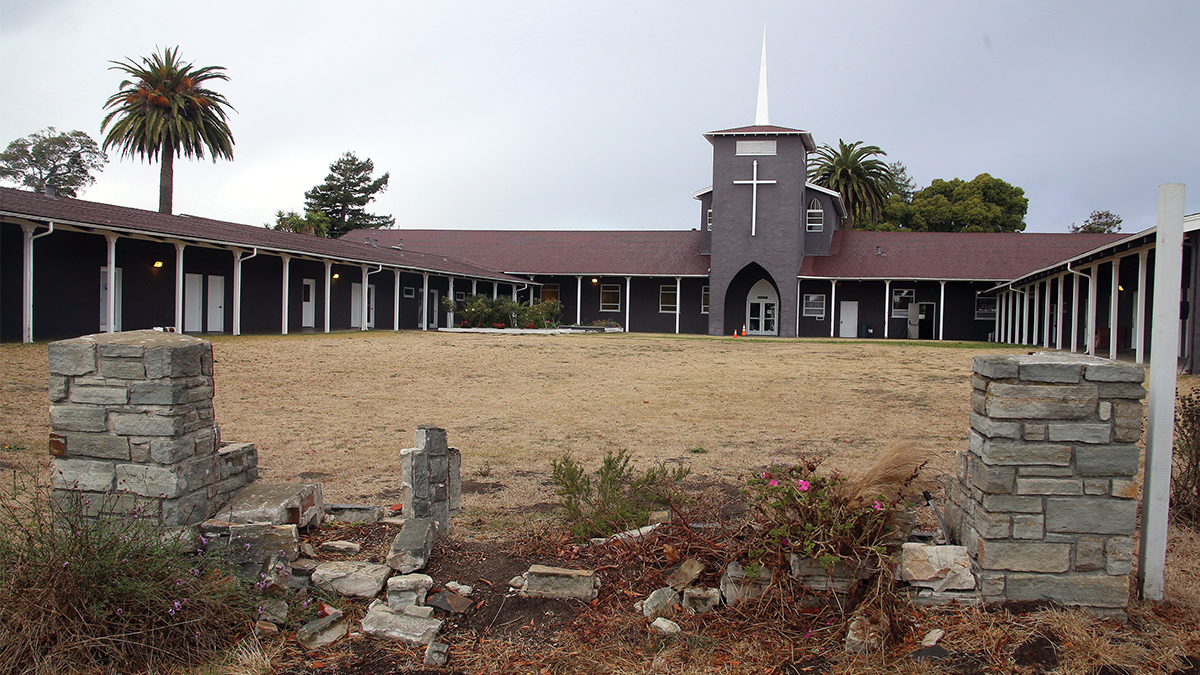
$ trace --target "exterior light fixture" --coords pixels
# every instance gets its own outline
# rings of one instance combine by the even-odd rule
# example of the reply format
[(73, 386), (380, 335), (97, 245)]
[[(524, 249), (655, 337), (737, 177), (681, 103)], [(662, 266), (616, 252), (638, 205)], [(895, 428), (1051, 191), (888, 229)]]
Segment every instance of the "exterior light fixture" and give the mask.
[(336, 273), (332, 275), (332, 279), (338, 279), (340, 275)]
[(1118, 291), (1124, 292), (1122, 291), (1126, 290), (1120, 285), (1118, 285)]
[(596, 278), (592, 278), (591, 281), (593, 284), (598, 283), (598, 279)]
[(156, 268), (162, 268), (163, 266), (163, 262), (161, 261), (157, 261), (153, 263), (153, 267)]

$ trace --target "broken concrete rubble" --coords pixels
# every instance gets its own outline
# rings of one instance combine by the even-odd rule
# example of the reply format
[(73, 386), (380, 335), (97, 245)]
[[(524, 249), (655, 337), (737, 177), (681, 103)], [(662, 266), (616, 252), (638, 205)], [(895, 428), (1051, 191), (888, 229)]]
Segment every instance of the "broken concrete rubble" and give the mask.
[(724, 603), (732, 605), (758, 597), (764, 594), (772, 579), (772, 573), (770, 569), (756, 565), (749, 573), (739, 562), (732, 562), (727, 565), (726, 571), (720, 581), (720, 590)]
[(440, 620), (424, 618), (393, 610), (383, 603), (373, 605), (362, 621), (362, 632), (369, 636), (414, 644), (428, 644), (433, 641), (442, 624)]
[(291, 524), (301, 527), (319, 526), (324, 512), (324, 505), (320, 484), (298, 484), (251, 484), (238, 491), (228, 505), (220, 510), (219, 517), (234, 523), (268, 523), (276, 525)]
[(715, 609), (721, 602), (720, 588), (690, 587), (683, 591), (682, 606), (687, 610), (697, 613), (703, 613)]
[(975, 578), (972, 572), (970, 558), (966, 546), (938, 546), (915, 543), (906, 543), (902, 546), (899, 571), (899, 579), (907, 582), (911, 585), (931, 588), (936, 592), (951, 590), (971, 590), (975, 588)]
[(320, 545), (319, 549), (324, 552), (330, 553), (351, 555), (356, 554), (361, 550), (361, 545), (354, 542), (338, 540), (324, 542)]
[(676, 623), (668, 619), (661, 617), (654, 620), (651, 624), (651, 629), (657, 632), (668, 635), (673, 635), (681, 633), (682, 631), (681, 627)]
[(340, 611), (307, 623), (299, 629), (296, 636), (298, 642), (307, 650), (315, 650), (333, 643), (347, 634), (349, 622)]
[(680, 603), (681, 593), (668, 585), (653, 592), (642, 602), (642, 614), (648, 618), (654, 618), (662, 616), (674, 616), (676, 606)]
[(537, 565), (532, 565), (525, 575), (525, 582), (521, 594), (528, 597), (541, 597), (561, 599), (577, 599), (589, 602), (597, 598), (600, 580), (592, 570), (579, 570)]
[(406, 521), (400, 532), (395, 537), (386, 560), (387, 565), (403, 574), (407, 574), (425, 567), (429, 559), (438, 530), (435, 521), (431, 518), (413, 518)]
[(321, 562), (311, 576), (313, 584), (322, 589), (346, 596), (371, 598), (379, 593), (392, 570), (388, 566), (363, 562), (345, 561)]
[(373, 524), (386, 516), (386, 509), (380, 506), (347, 504), (324, 504), (325, 517), (327, 521), (350, 523)]
[(395, 611), (404, 611), (406, 607), (424, 604), (428, 590), (433, 586), (434, 580), (430, 576), (422, 574), (404, 574), (390, 577), (387, 581), (387, 605)]

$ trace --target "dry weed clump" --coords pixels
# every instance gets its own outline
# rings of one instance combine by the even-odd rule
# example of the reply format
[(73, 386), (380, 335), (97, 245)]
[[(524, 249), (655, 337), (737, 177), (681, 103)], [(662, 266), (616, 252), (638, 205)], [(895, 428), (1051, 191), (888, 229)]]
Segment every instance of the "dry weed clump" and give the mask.
[(80, 497), (61, 501), (51, 510), (49, 488), (32, 477), (13, 472), (0, 494), (0, 607), (4, 607), (0, 630), (0, 672), (33, 675), (96, 672), (137, 672), (151, 666), (161, 668), (203, 663), (246, 633), (255, 603), (230, 575), (181, 537), (152, 524), (135, 508), (128, 516), (101, 516), (109, 505)]

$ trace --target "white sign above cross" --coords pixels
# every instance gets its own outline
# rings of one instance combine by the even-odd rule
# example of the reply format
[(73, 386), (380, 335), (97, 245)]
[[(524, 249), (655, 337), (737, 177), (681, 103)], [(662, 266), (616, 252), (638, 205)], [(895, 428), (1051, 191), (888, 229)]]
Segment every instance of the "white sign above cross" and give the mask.
[(757, 205), (757, 193), (759, 185), (774, 184), (778, 181), (771, 179), (764, 179), (760, 180), (758, 177), (758, 160), (753, 160), (753, 172), (751, 180), (735, 180), (733, 184), (748, 184), (752, 186), (752, 207), (751, 236), (756, 236)]

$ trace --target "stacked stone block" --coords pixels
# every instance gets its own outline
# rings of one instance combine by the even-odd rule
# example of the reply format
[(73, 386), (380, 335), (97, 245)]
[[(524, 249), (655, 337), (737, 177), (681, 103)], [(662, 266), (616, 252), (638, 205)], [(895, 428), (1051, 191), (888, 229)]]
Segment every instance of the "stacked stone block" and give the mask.
[(445, 430), (436, 426), (422, 425), (415, 430), (415, 447), (401, 450), (403, 517), (408, 518), (431, 518), (436, 522), (440, 532), (445, 533), (449, 522), (449, 516), (461, 510), (461, 480), (460, 476), (461, 456), (458, 449), (448, 447)]
[(85, 336), (53, 343), (48, 346), (52, 471), (55, 504), (62, 508), (69, 501), (85, 506), (93, 516), (103, 511), (120, 514), (137, 513), (169, 526), (202, 522), (228, 500), (231, 492), (253, 481), (257, 474), (257, 454), (252, 444), (220, 445), (213, 409), (212, 343), (186, 335), (147, 330)]
[(1102, 614), (1119, 613), (1127, 602), (1138, 507), (1139, 442), (1143, 428), (1144, 369), (1140, 366), (1073, 354), (1041, 353), (1029, 355), (975, 356), (968, 451), (958, 453), (957, 475), (947, 485), (949, 527), (958, 541), (969, 549), (985, 601), (1050, 600), (1064, 605), (1090, 608)]

